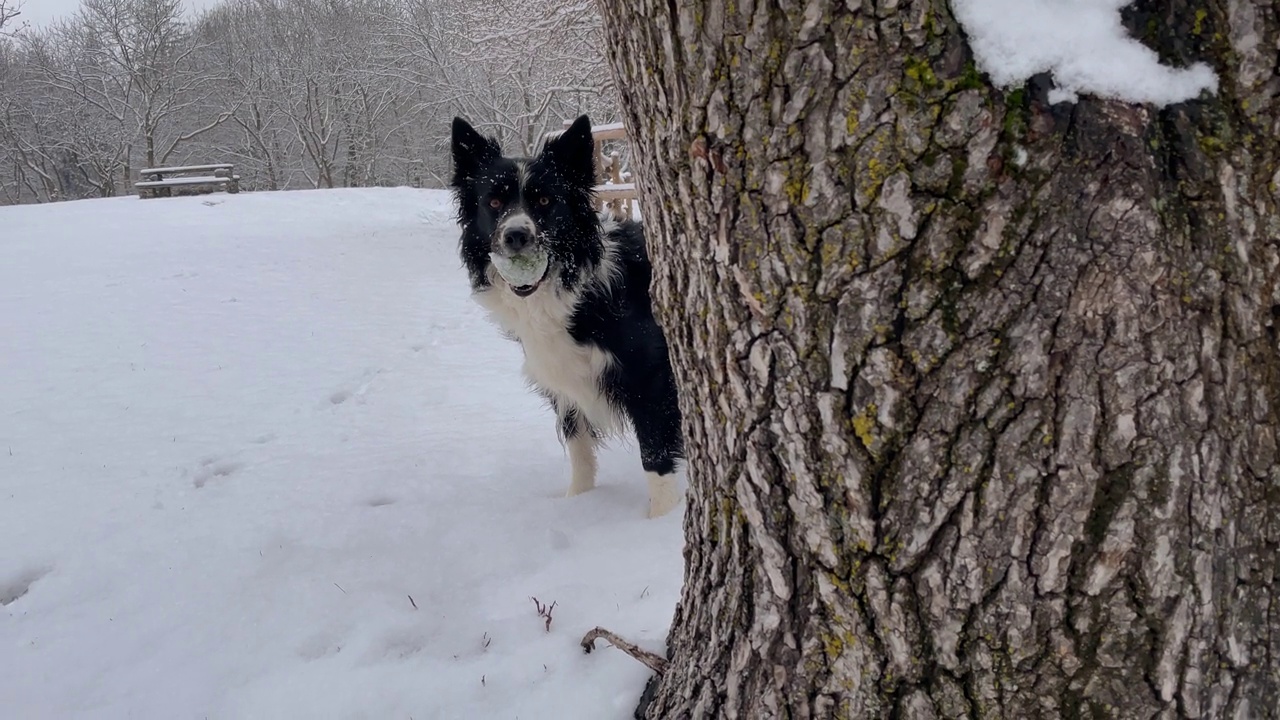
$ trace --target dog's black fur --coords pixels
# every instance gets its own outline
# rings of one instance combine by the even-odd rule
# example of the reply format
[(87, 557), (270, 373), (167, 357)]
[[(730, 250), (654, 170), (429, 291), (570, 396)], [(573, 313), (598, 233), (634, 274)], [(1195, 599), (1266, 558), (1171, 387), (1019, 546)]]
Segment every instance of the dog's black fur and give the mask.
[[(453, 174), (452, 182), (462, 234), (459, 250), (477, 300), (526, 351), (525, 372), (536, 389), (551, 401), (565, 441), (598, 436), (628, 424), (635, 430), (645, 471), (663, 476), (672, 474), (683, 455), (680, 412), (665, 337), (653, 314), (649, 289), (652, 273), (640, 222), (612, 219), (596, 212), (594, 154), (589, 118), (581, 116), (560, 136), (548, 141), (536, 158), (504, 157), (496, 140), (484, 137), (462, 118), (454, 119), (452, 136)], [(543, 280), (531, 286), (510, 287), (491, 265), (490, 252), (512, 256), (544, 247), (550, 259)], [(579, 373), (564, 371), (565, 358), (596, 358)]]

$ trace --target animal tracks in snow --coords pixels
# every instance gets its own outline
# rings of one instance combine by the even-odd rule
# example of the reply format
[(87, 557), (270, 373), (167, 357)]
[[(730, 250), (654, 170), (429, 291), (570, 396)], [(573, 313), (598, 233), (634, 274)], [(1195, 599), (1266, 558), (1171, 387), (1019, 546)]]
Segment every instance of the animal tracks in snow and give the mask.
[(321, 632), (309, 637), (297, 646), (296, 653), (301, 659), (311, 661), (319, 660), (327, 656), (335, 655), (341, 652), (343, 647), (343, 639), (331, 633)]
[[(280, 440), (276, 432), (266, 432), (242, 441), (240, 447), (231, 449), (221, 454), (208, 456), (199, 461), (196, 467), (182, 470), (182, 476), (190, 478), (195, 488), (200, 489), (218, 481), (234, 476), (249, 467), (251, 463), (239, 458), (246, 455), (254, 463), (267, 452), (264, 447)], [(349, 382), (335, 389), (316, 405), (313, 409), (321, 411), (350, 403), (361, 402), (379, 376), (386, 371), (382, 368), (367, 368)], [(364, 503), (373, 508), (392, 504), (394, 499), (382, 497), (371, 497)], [(303, 409), (295, 407), (295, 413)]]
[(11, 575), (0, 576), (0, 606), (8, 606), (27, 595), (33, 585), (51, 572), (53, 568), (44, 566), (32, 566)]
[(348, 650), (354, 650), (362, 663), (369, 664), (391, 661), (401, 661), (422, 653), (428, 649), (429, 643), (427, 637), (420, 633), (402, 628), (386, 632), (379, 636), (358, 635), (354, 636), (330, 631), (322, 631), (307, 637), (295, 647), (295, 652), (300, 659), (311, 662), (324, 660)]
[(210, 481), (229, 477), (244, 467), (243, 463), (232, 460), (223, 460), (216, 458), (207, 458), (200, 463), (200, 467), (195, 471), (193, 483), (196, 488), (202, 488)]
[(377, 644), (370, 648), (368, 655), (370, 661), (390, 660), (394, 661), (403, 660), (423, 652), (429, 646), (426, 638), (420, 634), (402, 630), (397, 632), (389, 632)]
[(381, 368), (367, 370), (354, 382), (347, 386), (338, 388), (327, 397), (328, 404), (335, 406), (341, 405), (351, 400), (362, 401), (376, 378), (384, 372)]
[[(228, 455), (210, 455), (202, 458), (194, 469), (185, 469), (181, 470), (183, 477), (190, 477), (195, 488), (200, 489), (213, 482), (228, 478), (248, 467), (248, 463), (237, 458), (240, 453), (236, 452)], [(277, 441), (280, 437), (275, 433), (269, 432), (255, 436), (244, 441), (245, 449), (250, 450), (255, 446), (260, 447), (268, 445)]]

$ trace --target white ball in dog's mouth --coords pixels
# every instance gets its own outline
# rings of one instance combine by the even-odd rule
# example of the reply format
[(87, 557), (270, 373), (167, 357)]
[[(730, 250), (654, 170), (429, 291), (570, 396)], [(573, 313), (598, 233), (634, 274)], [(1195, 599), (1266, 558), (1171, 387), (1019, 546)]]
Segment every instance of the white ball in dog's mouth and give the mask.
[(503, 256), (495, 253), (490, 253), (491, 261), (497, 271), (506, 282), (514, 288), (524, 288), (534, 286), (542, 279), (546, 272), (549, 264), (549, 256), (543, 248), (536, 248), (512, 257)]

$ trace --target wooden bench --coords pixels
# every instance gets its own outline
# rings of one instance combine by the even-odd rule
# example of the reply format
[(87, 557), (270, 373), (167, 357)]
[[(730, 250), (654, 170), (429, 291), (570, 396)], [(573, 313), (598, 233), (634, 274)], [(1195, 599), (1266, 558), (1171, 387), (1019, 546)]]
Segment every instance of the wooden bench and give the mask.
[(176, 190), (179, 195), (200, 194), (224, 189), (229, 193), (237, 193), (240, 176), (233, 174), (234, 166), (228, 163), (219, 164), (148, 168), (139, 171), (140, 180), (134, 184), (141, 199), (172, 196)]
[[(604, 182), (598, 185), (594, 189), (602, 210), (607, 208), (620, 217), (631, 217), (635, 203), (638, 199), (638, 191), (634, 182), (630, 182), (629, 173), (624, 175), (621, 169), (621, 153), (614, 151), (605, 156), (603, 149), (604, 140), (625, 140), (626, 134), (624, 123), (619, 122), (593, 126), (591, 130), (594, 141), (597, 171), (604, 175)], [(572, 124), (573, 120), (566, 120), (563, 125), (566, 129)]]

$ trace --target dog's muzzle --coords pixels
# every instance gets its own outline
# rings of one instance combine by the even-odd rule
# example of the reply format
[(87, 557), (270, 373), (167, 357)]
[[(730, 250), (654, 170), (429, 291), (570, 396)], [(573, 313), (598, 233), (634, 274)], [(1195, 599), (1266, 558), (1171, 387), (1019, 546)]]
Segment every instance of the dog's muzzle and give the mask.
[(549, 273), (549, 259), (546, 248), (536, 241), (536, 228), (531, 218), (523, 212), (516, 212), (504, 219), (497, 229), (492, 245), (491, 260), (498, 273), (518, 297), (526, 297), (535, 292)]

